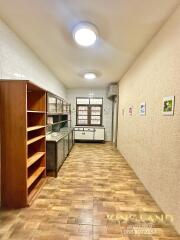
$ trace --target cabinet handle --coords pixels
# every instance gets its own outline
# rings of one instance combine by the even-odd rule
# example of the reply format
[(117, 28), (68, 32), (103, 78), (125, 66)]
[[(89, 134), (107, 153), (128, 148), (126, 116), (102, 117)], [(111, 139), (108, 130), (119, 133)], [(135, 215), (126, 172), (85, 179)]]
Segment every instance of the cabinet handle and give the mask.
[(82, 134), (83, 135), (85, 135), (84, 131)]

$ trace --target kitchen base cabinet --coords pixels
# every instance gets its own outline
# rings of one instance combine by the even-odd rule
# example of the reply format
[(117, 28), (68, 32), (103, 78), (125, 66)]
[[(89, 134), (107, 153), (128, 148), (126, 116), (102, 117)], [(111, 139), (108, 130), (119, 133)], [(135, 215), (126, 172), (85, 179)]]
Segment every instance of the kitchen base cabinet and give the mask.
[(99, 128), (95, 128), (94, 133), (94, 140), (100, 141), (104, 141), (105, 139), (105, 129)]
[(73, 131), (69, 133), (69, 137), (68, 141), (69, 139), (69, 145), (68, 143), (69, 148), (69, 152), (70, 152), (74, 144), (74, 132)]
[(53, 173), (53, 176), (57, 177), (58, 173), (58, 172), (64, 161), (65, 160), (64, 155), (64, 146), (63, 139), (57, 142), (47, 142), (47, 167), (46, 165), (47, 170), (49, 173)]
[(90, 141), (105, 142), (105, 128), (103, 127), (96, 127), (93, 126), (89, 127), (75, 127), (74, 130), (74, 137), (75, 141), (85, 141), (83, 142)]
[(69, 152), (69, 144), (68, 146), (69, 142), (69, 135), (67, 135), (63, 138), (64, 152), (64, 158), (66, 158), (68, 156)]
[(63, 141), (62, 140), (58, 142), (57, 145), (57, 150), (56, 148), (57, 152), (57, 169), (56, 167), (57, 171), (56, 175), (57, 177), (57, 174), (65, 159), (64, 156), (63, 146), (64, 148), (63, 143)]
[(82, 130), (78, 131), (75, 130), (75, 140), (92, 140), (93, 142), (94, 138), (94, 131), (83, 131), (85, 130), (81, 131)]
[(69, 154), (72, 148), (74, 143), (73, 130), (71, 129), (65, 133), (65, 132), (48, 134), (46, 137), (46, 141), (47, 157), (47, 174), (52, 176), (57, 177), (59, 170), (63, 164), (65, 160)]

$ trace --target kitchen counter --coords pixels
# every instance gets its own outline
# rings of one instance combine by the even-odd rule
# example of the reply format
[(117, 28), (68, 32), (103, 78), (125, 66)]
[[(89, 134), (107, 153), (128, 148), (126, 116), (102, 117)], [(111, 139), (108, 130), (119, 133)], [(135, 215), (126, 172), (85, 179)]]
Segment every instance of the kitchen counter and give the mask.
[(76, 141), (96, 141), (105, 142), (105, 130), (104, 126), (75, 126), (74, 129), (74, 137)]
[(47, 174), (51, 176), (52, 176), (52, 174), (56, 177), (57, 177), (59, 169), (63, 164), (65, 160), (69, 154), (73, 146), (74, 142), (74, 138), (73, 129), (71, 128), (63, 128), (59, 131), (61, 132), (53, 132), (51, 133), (46, 135), (46, 141), (47, 157), (46, 164)]
[(62, 128), (60, 132), (53, 132), (51, 133), (46, 135), (46, 141), (54, 142), (58, 142), (70, 133), (73, 129), (71, 128)]
[(90, 126), (79, 126), (77, 125), (73, 128), (77, 129), (75, 128), (103, 128), (104, 129), (106, 127), (102, 126), (92, 126), (94, 125)]

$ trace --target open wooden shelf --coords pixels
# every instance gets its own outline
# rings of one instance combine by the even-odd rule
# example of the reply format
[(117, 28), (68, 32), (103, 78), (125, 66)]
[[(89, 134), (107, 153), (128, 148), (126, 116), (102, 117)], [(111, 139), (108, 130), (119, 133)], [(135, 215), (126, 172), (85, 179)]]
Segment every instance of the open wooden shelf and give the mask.
[(42, 139), (45, 138), (45, 135), (40, 135), (40, 136), (33, 138), (27, 141), (27, 145), (29, 145)]
[(32, 126), (27, 128), (27, 132), (34, 131), (40, 129), (45, 128), (45, 126)]
[(32, 156), (28, 158), (27, 163), (27, 168), (28, 168), (36, 162), (45, 155), (45, 152), (38, 152), (32, 155)]
[(36, 180), (43, 172), (45, 169), (45, 167), (39, 167), (38, 169), (34, 171), (34, 172), (27, 180), (27, 188), (29, 188)]
[(25, 207), (29, 204), (29, 194), (35, 196), (40, 182), (44, 182), (46, 175), (46, 141), (45, 137), (46, 121), (46, 91), (27, 80), (0, 80), (0, 87), (1, 95), (0, 93), (1, 110), (2, 114), (1, 115), (1, 156), (1, 185), (3, 186), (3, 190), (1, 194), (1, 206), (4, 208), (8, 208), (13, 209)]

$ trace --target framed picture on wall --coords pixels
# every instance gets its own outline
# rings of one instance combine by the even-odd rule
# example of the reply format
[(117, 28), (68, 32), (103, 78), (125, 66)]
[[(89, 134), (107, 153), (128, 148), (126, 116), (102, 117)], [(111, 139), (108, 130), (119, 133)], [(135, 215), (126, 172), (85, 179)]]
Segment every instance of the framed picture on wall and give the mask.
[(128, 111), (130, 116), (132, 116), (133, 112), (133, 107), (131, 106), (129, 106), (129, 111)]
[(170, 116), (174, 115), (174, 110), (175, 100), (175, 96), (167, 96), (169, 97), (164, 97), (163, 100), (163, 115), (167, 115)]
[(141, 116), (147, 115), (146, 114), (146, 102), (142, 102), (140, 105), (140, 112), (139, 112)]

